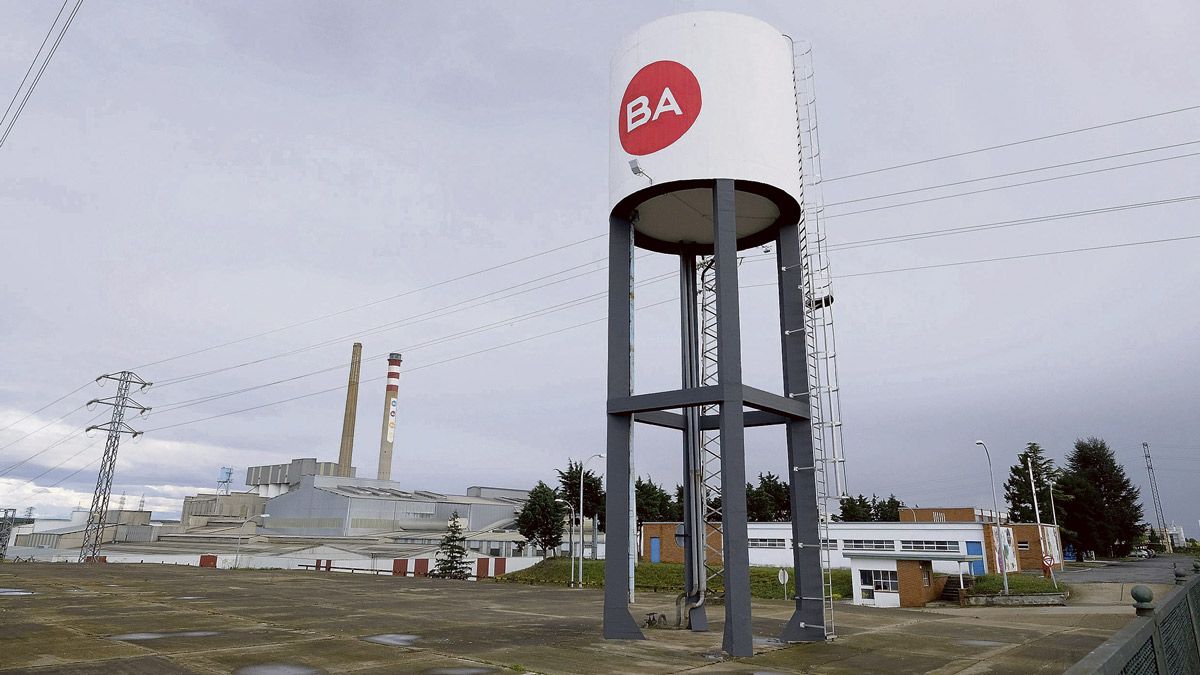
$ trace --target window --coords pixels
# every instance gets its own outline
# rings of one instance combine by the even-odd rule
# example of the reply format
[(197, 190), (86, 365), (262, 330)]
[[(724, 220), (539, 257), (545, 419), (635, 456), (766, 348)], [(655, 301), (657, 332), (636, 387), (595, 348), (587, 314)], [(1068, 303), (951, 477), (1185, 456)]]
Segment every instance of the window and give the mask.
[(786, 548), (786, 540), (781, 538), (776, 539), (772, 538), (752, 538), (747, 540), (750, 548), (772, 548), (779, 549)]
[(837, 540), (821, 539), (821, 548), (824, 550), (837, 550)]
[(933, 514), (933, 522), (942, 523), (946, 523), (946, 517), (944, 512), (934, 511)]
[(901, 540), (901, 550), (908, 551), (924, 551), (955, 552), (959, 552), (959, 542), (955, 541), (908, 540)]
[(843, 541), (843, 548), (846, 550), (895, 550), (895, 542), (892, 540), (864, 540), (848, 539)]
[(922, 581), (924, 587), (929, 587), (931, 584), (931, 575), (930, 568), (922, 566)]
[(1018, 541), (1017, 549), (1023, 551), (1029, 551), (1030, 547), (1029, 541)]
[(880, 570), (860, 570), (860, 579), (861, 585), (865, 588), (869, 588), (875, 591), (883, 591), (898, 592), (898, 579), (896, 571)]

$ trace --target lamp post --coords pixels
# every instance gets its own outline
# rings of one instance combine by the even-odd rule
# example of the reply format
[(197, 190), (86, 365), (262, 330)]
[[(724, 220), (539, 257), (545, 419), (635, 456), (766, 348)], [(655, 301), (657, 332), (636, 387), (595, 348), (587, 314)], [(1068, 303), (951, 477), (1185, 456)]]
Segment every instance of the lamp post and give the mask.
[(570, 509), (571, 517), (569, 532), (568, 543), (570, 563), (570, 580), (569, 584), (574, 584), (575, 580), (574, 550), (574, 532), (575, 510), (573, 505), (568, 501), (560, 498), (555, 500), (556, 503), (564, 504)]
[(975, 444), (981, 446), (984, 450), (988, 465), (989, 473), (989, 481), (993, 495), (994, 517), (995, 522), (994, 535), (994, 545), (997, 567), (1002, 571), (1003, 579), (1003, 589), (1004, 595), (1008, 595), (1009, 590), (1006, 565), (1001, 557), (999, 528), (1000, 522), (998, 506), (998, 501), (996, 495), (994, 476), (989, 452), (985, 443), (981, 440), (977, 440)]
[[(238, 533), (237, 543), (235, 547), (235, 558), (233, 568), (237, 569), (239, 565), (240, 547), (242, 536), (241, 532)], [(263, 518), (269, 518), (270, 514), (263, 513), (259, 517)], [(242, 527), (253, 519), (253, 517), (243, 521)]]
[(584, 547), (583, 532), (584, 506), (583, 506), (585, 466), (590, 459), (603, 458), (607, 456), (602, 453), (595, 453), (580, 463), (580, 473), (579, 506), (580, 528), (579, 569), (578, 577), (579, 581), (577, 588), (582, 588), (583, 584), (583, 552)]

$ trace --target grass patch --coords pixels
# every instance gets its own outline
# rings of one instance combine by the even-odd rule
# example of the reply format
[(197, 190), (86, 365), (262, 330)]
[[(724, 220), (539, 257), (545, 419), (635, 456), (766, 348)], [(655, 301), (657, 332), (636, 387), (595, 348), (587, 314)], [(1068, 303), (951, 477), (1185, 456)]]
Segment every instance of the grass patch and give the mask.
[[(1013, 573), (1008, 575), (1009, 595), (1048, 593), (1063, 592), (1067, 586), (1060, 582), (1056, 590), (1051, 580), (1038, 575), (1018, 574)], [(968, 591), (968, 595), (996, 595), (1003, 592), (1003, 579), (1001, 574), (988, 574), (976, 577), (974, 586)]]
[[(641, 563), (636, 566), (635, 578), (636, 588), (654, 592), (681, 592), (683, 588), (683, 565), (676, 563)], [(497, 577), (496, 581), (503, 582), (554, 585), (567, 585), (571, 577), (569, 560), (565, 558), (549, 558), (527, 569)], [(757, 598), (772, 599), (785, 599), (783, 587), (777, 580), (778, 567), (750, 567), (751, 596)], [(584, 560), (584, 585), (590, 587), (604, 587), (604, 560)], [(836, 599), (851, 597), (850, 570), (836, 568), (833, 572), (833, 589)], [(710, 588), (718, 593), (723, 591), (722, 580), (718, 578), (711, 582)], [(788, 596), (795, 593), (794, 576), (789, 569)]]

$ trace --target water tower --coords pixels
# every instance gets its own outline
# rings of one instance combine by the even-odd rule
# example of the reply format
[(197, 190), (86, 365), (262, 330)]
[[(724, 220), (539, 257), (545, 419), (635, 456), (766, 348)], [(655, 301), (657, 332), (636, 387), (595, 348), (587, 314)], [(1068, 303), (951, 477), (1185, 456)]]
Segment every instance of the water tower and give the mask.
[[(623, 523), (633, 511), (631, 436), (635, 422), (680, 430), (683, 438), (685, 590), (679, 607), (693, 631), (707, 629), (705, 549), (712, 528), (706, 515), (700, 436), (707, 430), (720, 431), (721, 505), (720, 556), (724, 571), (724, 651), (736, 656), (752, 655), (744, 427), (782, 425), (787, 440), (796, 607), (780, 639), (793, 642), (825, 640), (816, 477), (810, 421), (803, 267), (803, 191), (792, 41), (770, 25), (744, 16), (711, 11), (665, 17), (642, 27), (622, 42), (612, 62), (610, 110), (610, 226), (607, 435), (608, 523)], [(639, 248), (678, 257), (680, 267), (682, 382), (678, 390), (634, 394), (633, 292), (635, 251)], [(773, 393), (742, 384), (738, 278), (738, 251), (772, 242), (777, 258), (783, 392)], [(606, 542), (604, 637), (637, 640), (644, 637), (629, 609), (630, 588), (615, 581), (630, 576), (631, 531), (610, 525)], [(715, 334), (719, 347), (715, 383), (701, 382), (697, 310), (697, 258), (706, 255), (715, 283)]]

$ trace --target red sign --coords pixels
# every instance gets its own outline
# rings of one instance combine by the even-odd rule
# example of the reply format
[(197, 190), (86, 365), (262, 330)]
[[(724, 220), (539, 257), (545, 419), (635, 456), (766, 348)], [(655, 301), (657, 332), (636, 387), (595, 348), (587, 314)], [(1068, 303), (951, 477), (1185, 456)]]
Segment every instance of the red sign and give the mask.
[(675, 61), (658, 61), (641, 68), (630, 81), (622, 98), (618, 124), (620, 142), (625, 151), (633, 155), (647, 155), (668, 147), (684, 135), (695, 122), (700, 112), (702, 101), (699, 83), (690, 69)]

